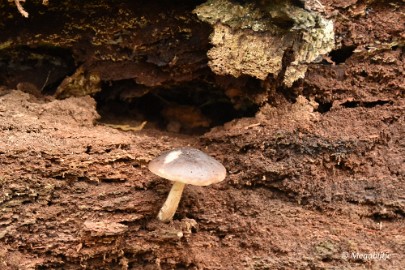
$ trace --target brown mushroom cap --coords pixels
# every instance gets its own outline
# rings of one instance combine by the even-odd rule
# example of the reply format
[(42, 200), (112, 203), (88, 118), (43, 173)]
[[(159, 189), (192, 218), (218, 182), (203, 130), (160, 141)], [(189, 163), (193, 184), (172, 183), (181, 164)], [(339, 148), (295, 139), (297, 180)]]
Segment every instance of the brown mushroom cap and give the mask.
[(150, 162), (148, 167), (151, 172), (163, 178), (170, 180), (198, 186), (206, 186), (215, 183), (220, 182), (226, 178), (226, 169), (222, 164), (210, 156), (197, 149), (189, 147), (180, 148), (165, 152)]

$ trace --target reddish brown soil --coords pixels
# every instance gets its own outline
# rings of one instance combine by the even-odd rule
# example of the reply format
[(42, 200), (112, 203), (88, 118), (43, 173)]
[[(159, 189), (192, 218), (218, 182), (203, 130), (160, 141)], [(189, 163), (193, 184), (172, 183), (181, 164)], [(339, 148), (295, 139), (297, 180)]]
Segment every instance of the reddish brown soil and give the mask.
[[(3, 88), (0, 94), (0, 269), (405, 269), (405, 145), (404, 52), (401, 46), (369, 50), (376, 41), (387, 44), (403, 37), (404, 28), (398, 8), (400, 1), (373, 4), (371, 9), (362, 9), (363, 1), (323, 1), (330, 16), (336, 16), (336, 33), (344, 51), (359, 50), (345, 57), (332, 57), (336, 65), (313, 64), (305, 79), (286, 92), (275, 92), (270, 103), (261, 107), (255, 117), (236, 119), (199, 136), (180, 135), (148, 127), (139, 131), (123, 131), (106, 126), (99, 122), (94, 99), (90, 97), (56, 100)], [(166, 224), (157, 221), (156, 216), (170, 188), (170, 183), (150, 173), (145, 165), (164, 150), (189, 145), (203, 150), (222, 162), (228, 170), (226, 181), (209, 187), (187, 186), (173, 222)], [(300, 97), (290, 101), (289, 94)]]

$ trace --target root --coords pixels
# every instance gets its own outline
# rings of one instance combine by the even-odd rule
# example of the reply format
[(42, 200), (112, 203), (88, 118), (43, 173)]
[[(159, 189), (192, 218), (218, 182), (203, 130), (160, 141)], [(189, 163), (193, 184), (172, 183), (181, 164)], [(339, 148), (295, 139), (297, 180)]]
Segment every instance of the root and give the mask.
[(25, 11), (21, 4), (21, 2), (25, 2), (25, 0), (14, 0), (15, 3), (18, 10), (23, 17), (28, 18), (29, 15), (28, 12)]
[[(16, 6), (18, 10), (23, 17), (27, 18), (29, 17), (29, 13), (25, 11), (26, 10), (22, 7), (21, 3), (23, 3), (27, 0), (14, 0)], [(44, 5), (48, 5), (49, 1), (50, 0), (43, 0), (42, 3)]]

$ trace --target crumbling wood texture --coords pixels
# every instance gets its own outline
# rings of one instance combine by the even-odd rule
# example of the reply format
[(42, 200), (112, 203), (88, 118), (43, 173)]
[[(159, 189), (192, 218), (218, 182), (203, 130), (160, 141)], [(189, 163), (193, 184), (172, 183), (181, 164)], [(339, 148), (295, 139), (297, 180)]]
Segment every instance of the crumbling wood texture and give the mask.
[[(204, 3), (181, 1), (146, 2), (118, 1), (89, 1), (82, 3), (75, 1), (52, 1), (45, 6), (35, 1), (26, 2), (26, 10), (31, 10), (29, 20), (18, 16), (12, 6), (2, 5), (3, 18), (1, 28), (4, 33), (0, 38), (2, 63), (0, 81), (13, 88), (19, 83), (28, 82), (34, 85), (40, 90), (57, 88), (56, 94), (59, 98), (98, 93), (101, 89), (101, 83), (122, 80), (132, 80), (137, 84), (149, 88), (164, 87), (168, 88), (196, 80), (205, 81), (228, 90), (226, 86), (217, 83), (222, 76), (231, 82), (240, 77), (251, 77), (271, 84), (275, 89), (278, 81), (289, 87), (299, 79), (304, 78), (309, 63), (319, 60), (334, 47), (333, 22), (318, 10), (306, 8), (292, 1), (269, 1), (240, 3), (226, 0), (211, 0)], [(269, 96), (265, 94), (260, 98), (249, 98), (255, 103), (263, 103)], [(261, 90), (256, 88), (256, 92), (267, 92), (268, 85)], [(52, 27), (43, 27), (46, 22), (52, 22)]]
[[(1, 1), (0, 70), (0, 130), (0, 269), (352, 269), (361, 268), (402, 270), (405, 263), (404, 253), (405, 177), (404, 26), (402, 22), (403, 1), (366, 1), (326, 0), (286, 2), (311, 13), (315, 12), (334, 25), (334, 49), (318, 63), (304, 63), (308, 71), (288, 88), (279, 77), (288, 74), (287, 66), (297, 60), (295, 46), (290, 47), (274, 74), (257, 84), (262, 98), (253, 100), (261, 105), (255, 116), (231, 121), (200, 136), (179, 135), (150, 128), (132, 128), (125, 132), (100, 124), (95, 100), (91, 96), (67, 97), (97, 92), (108, 81), (132, 79), (145, 87), (172, 86), (198, 78), (225, 86), (224, 91), (238, 103), (239, 94), (251, 95), (243, 86), (249, 72), (262, 72), (265, 65), (258, 63), (258, 70), (245, 68), (255, 62), (241, 62), (237, 70), (223, 67), (224, 75), (214, 75), (220, 55), (216, 31), (249, 40), (258, 40), (255, 29), (235, 29), (220, 19), (211, 26), (199, 20), (198, 10), (208, 6), (201, 1), (49, 1), (48, 8), (39, 1), (27, 1), (23, 5), (29, 16), (27, 22), (9, 2)], [(211, 187), (187, 187), (172, 223), (160, 223), (156, 216), (171, 186), (147, 170), (147, 163), (162, 151), (187, 145), (202, 149), (222, 162), (228, 170), (226, 181)], [(252, 10), (249, 1), (211, 1), (210, 4), (228, 3), (230, 12), (239, 5), (241, 10)], [(59, 100), (42, 93), (59, 86)], [(293, 27), (293, 22), (286, 18), (278, 27)], [(256, 7), (265, 10), (268, 1), (260, 1)], [(381, 259), (364, 259), (369, 253)], [(141, 87), (136, 95), (148, 91)], [(273, 1), (282, 6), (284, 1)]]
[(25, 6), (30, 15), (29, 19), (22, 18), (12, 6), (6, 3), (1, 4), (0, 42), (2, 65), (0, 79), (3, 84), (13, 87), (22, 82), (30, 82), (41, 90), (47, 87), (58, 87), (56, 95), (63, 97), (90, 94), (100, 91), (100, 81), (106, 82), (130, 79), (141, 85), (150, 87), (175, 85), (182, 82), (188, 82), (207, 74), (206, 56), (210, 27), (200, 21), (191, 12), (195, 4), (185, 1), (179, 1), (175, 4), (170, 1), (50, 1), (46, 7), (35, 1), (27, 1)]
[[(248, 75), (263, 80), (270, 76), (276, 77), (281, 76), (281, 81), (290, 88), (295, 81), (305, 76), (307, 65), (333, 49), (334, 45), (333, 21), (324, 17), (318, 12), (298, 5), (291, 1), (260, 1), (260, 4), (253, 2), (242, 5), (234, 1), (222, 0), (209, 0), (194, 10), (200, 19), (213, 25), (213, 33), (210, 38), (213, 48), (209, 50), (208, 55), (211, 69), (218, 74), (235, 76)], [(283, 65), (283, 59), (290, 50), (292, 51), (291, 59)]]

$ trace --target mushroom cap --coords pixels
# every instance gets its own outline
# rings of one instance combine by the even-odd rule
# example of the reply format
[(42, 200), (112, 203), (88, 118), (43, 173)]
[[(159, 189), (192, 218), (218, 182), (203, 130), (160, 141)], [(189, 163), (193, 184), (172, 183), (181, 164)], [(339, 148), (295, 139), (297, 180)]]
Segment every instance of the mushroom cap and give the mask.
[(170, 180), (198, 186), (206, 186), (215, 183), (220, 182), (226, 178), (226, 170), (223, 165), (212, 157), (197, 149), (189, 147), (182, 147), (165, 152), (151, 161), (148, 167), (151, 172), (163, 178)]

